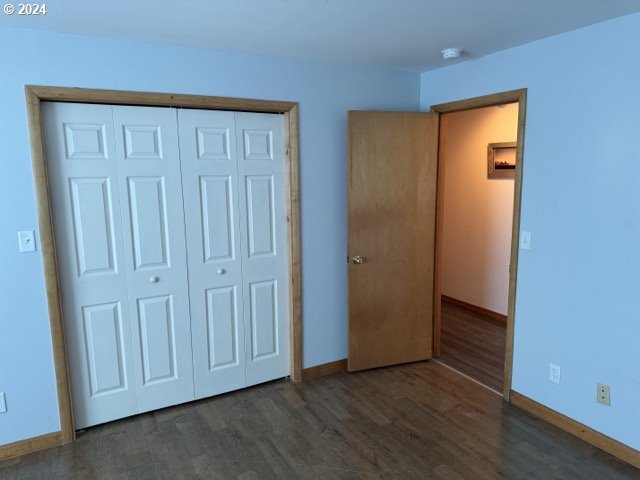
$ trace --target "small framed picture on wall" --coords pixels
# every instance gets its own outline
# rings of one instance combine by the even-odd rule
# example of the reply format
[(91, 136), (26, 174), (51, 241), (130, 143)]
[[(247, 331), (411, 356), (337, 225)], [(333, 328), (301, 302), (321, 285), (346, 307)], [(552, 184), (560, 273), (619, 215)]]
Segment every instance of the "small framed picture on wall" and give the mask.
[(492, 143), (488, 144), (488, 179), (503, 178), (514, 178), (516, 165), (516, 142), (502, 142), (500, 143)]

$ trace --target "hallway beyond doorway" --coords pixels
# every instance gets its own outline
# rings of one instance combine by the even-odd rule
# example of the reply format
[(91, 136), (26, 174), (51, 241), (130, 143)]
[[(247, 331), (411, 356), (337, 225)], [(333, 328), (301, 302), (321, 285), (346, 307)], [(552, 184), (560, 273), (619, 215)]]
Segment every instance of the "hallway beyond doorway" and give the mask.
[(442, 347), (441, 356), (437, 359), (442, 363), (466, 375), (501, 394), (503, 386), (504, 366), (504, 350), (506, 325), (479, 313), (443, 300), (442, 305)]

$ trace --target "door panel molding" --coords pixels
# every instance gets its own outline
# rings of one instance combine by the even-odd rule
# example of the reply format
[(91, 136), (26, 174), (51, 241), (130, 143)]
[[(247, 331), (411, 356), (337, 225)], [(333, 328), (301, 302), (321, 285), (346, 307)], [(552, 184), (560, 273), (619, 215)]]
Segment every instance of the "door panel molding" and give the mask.
[[(516, 168), (514, 182), (514, 196), (510, 261), (508, 299), (507, 322), (505, 350), (503, 396), (506, 401), (510, 401), (512, 377), (514, 326), (515, 320), (515, 301), (518, 261), (522, 187), (527, 93), (527, 89), (520, 89), (430, 106), (432, 111), (442, 114), (493, 106), (509, 103), (519, 103), (516, 149)], [(436, 221), (436, 261), (435, 265), (433, 339), (434, 356), (440, 355), (441, 331), (441, 261), (443, 222), (444, 188), (444, 172), (446, 167), (441, 155), (438, 155), (438, 179)], [(441, 128), (440, 137), (440, 153), (445, 140)]]
[[(70, 389), (67, 357), (64, 334), (60, 290), (53, 225), (48, 169), (45, 153), (42, 120), (42, 101), (91, 103), (98, 104), (190, 108), (275, 113), (284, 113), (286, 195), (288, 266), (289, 294), (287, 299), (290, 319), (290, 375), (293, 381), (302, 381), (302, 324), (300, 239), (299, 228), (299, 181), (298, 104), (293, 102), (148, 92), (138, 92), (27, 85), (25, 91), (38, 220), (48, 311), (51, 331), (61, 430), (55, 437), (56, 441), (32, 442), (33, 448), (23, 453), (74, 441), (75, 435)], [(79, 134), (74, 149), (93, 148), (91, 153), (102, 158), (105, 146), (95, 128), (92, 135), (96, 136), (92, 144), (87, 136), (91, 131), (83, 136)], [(216, 151), (214, 142), (205, 136), (202, 141), (204, 155), (224, 156), (224, 150)], [(14, 448), (0, 447), (0, 459), (15, 454)], [(153, 151), (139, 153), (145, 155), (158, 154), (162, 147), (152, 141)], [(256, 154), (262, 154), (259, 141), (256, 145)], [(208, 161), (221, 161), (216, 158)]]

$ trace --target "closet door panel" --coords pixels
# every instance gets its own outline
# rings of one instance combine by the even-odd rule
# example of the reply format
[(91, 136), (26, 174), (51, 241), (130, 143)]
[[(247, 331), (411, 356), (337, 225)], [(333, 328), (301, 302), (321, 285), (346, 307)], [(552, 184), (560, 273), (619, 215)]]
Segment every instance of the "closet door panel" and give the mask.
[(253, 259), (260, 256), (275, 256), (276, 232), (275, 217), (274, 194), (274, 180), (273, 175), (247, 175), (245, 179), (247, 214), (247, 239), (248, 257)]
[(122, 214), (129, 296), (129, 308), (132, 313), (132, 332), (135, 370), (140, 412), (161, 408), (194, 399), (189, 304), (181, 177), (176, 110), (165, 108), (114, 106), (113, 111), (119, 179), (120, 198), (123, 203)]
[(284, 148), (284, 120), (282, 115), (249, 113), (236, 113), (236, 147), (238, 154), (239, 205), (243, 275), (245, 339), (247, 383), (252, 385), (289, 375), (289, 340), (287, 224)]
[(84, 306), (82, 310), (84, 333), (84, 345), (87, 350), (91, 396), (95, 396), (117, 391), (123, 391), (126, 387), (124, 372), (124, 347), (122, 343), (122, 318), (119, 302), (105, 304)]
[(235, 261), (235, 248), (234, 241), (237, 236), (234, 231), (234, 218), (238, 218), (233, 210), (236, 199), (232, 199), (232, 194), (235, 190), (232, 175), (203, 175), (199, 177), (200, 195), (200, 207), (202, 214), (202, 224), (204, 251), (204, 262), (209, 263)]
[(251, 336), (251, 359), (256, 360), (278, 355), (279, 354), (278, 335), (278, 329), (279, 317), (277, 297), (277, 284), (275, 280), (268, 280), (266, 281), (249, 283), (249, 293)]
[(166, 197), (164, 177), (145, 176), (147, 177), (129, 177), (127, 183), (132, 239), (132, 244), (135, 270), (168, 268), (168, 228), (169, 220), (166, 205)]
[(238, 202), (237, 157), (235, 149), (234, 112), (188, 110), (178, 111), (186, 229), (187, 235), (194, 374), (196, 399), (246, 387), (243, 312), (242, 267), (241, 262)]
[(173, 305), (173, 296), (167, 295), (138, 299), (137, 322), (139, 329), (143, 375), (143, 385), (146, 386), (171, 380), (175, 380), (177, 371), (175, 356), (173, 351), (175, 347), (175, 317)]
[(111, 106), (42, 102), (43, 124), (62, 305), (64, 327), (73, 403), (75, 427), (83, 428), (137, 413), (130, 317), (125, 270), (125, 254), (120, 213), (121, 207), (118, 192), (118, 177)]

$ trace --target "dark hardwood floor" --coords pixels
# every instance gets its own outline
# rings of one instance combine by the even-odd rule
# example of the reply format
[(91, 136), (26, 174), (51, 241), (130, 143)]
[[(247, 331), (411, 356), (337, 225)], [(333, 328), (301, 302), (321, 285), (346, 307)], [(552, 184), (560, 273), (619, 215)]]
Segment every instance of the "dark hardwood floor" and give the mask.
[(611, 480), (640, 478), (640, 471), (504, 402), (496, 395), (436, 362), (424, 362), (351, 374), (338, 374), (298, 384), (281, 381), (92, 428), (80, 435), (74, 444), (0, 462), (1, 480), (28, 479), (415, 479), (506, 479)]
[(443, 300), (442, 304), (441, 355), (438, 360), (501, 393), (503, 386), (504, 368), (505, 334), (506, 326), (481, 314), (447, 302)]

